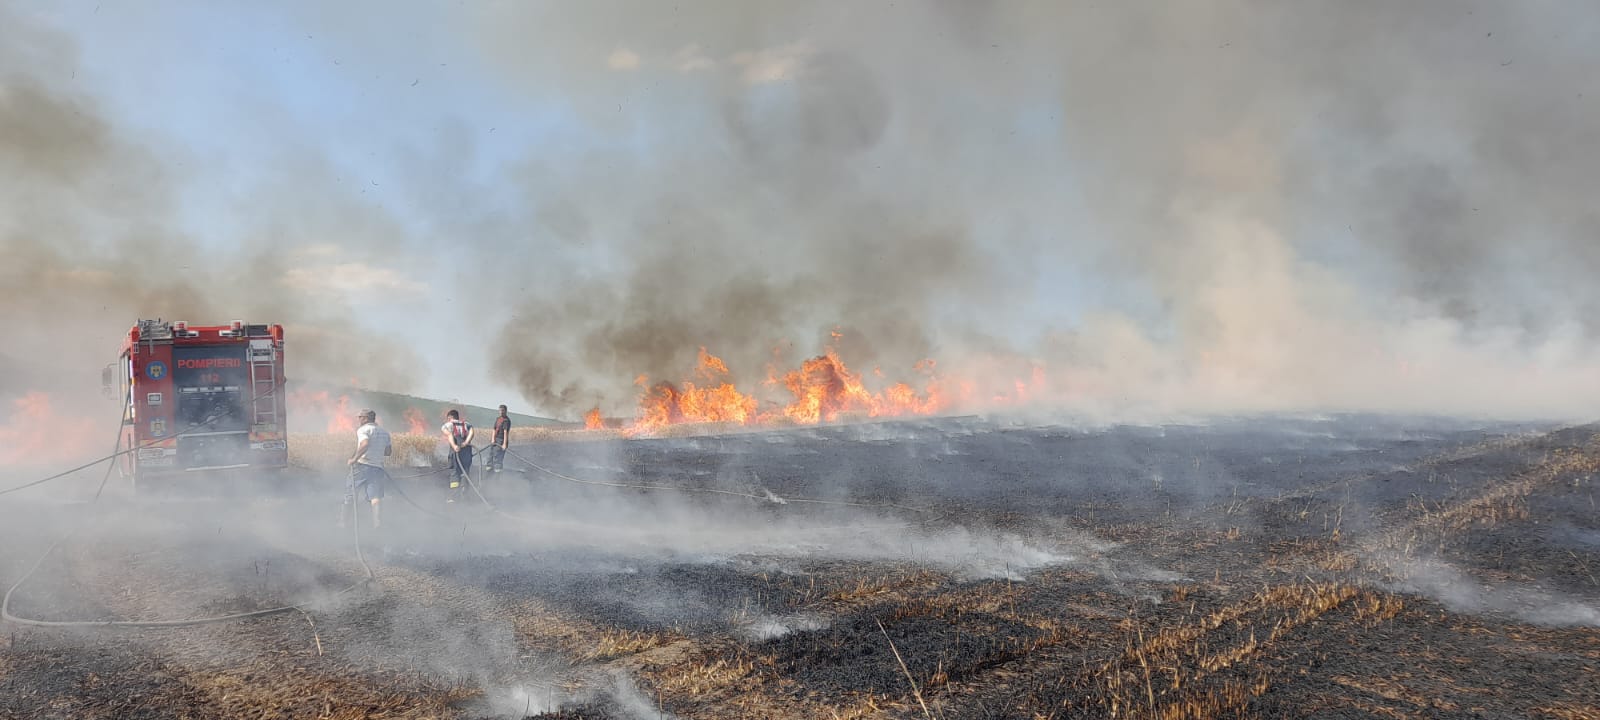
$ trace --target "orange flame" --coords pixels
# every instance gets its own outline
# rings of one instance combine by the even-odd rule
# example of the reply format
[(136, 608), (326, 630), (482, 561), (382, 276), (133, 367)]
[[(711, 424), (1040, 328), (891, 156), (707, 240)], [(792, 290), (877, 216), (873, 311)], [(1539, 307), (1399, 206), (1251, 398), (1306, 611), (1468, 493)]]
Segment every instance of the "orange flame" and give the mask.
[[(913, 370), (926, 376), (927, 384), (921, 391), (902, 381), (875, 391), (868, 388), (861, 375), (849, 369), (832, 346), (823, 355), (804, 361), (800, 367), (780, 375), (776, 367), (768, 367), (766, 387), (783, 389), (765, 407), (754, 395), (743, 392), (728, 380), (730, 372), (722, 360), (701, 347), (693, 375), (697, 381), (651, 383), (644, 375), (635, 380), (641, 391), (638, 414), (628, 430), (629, 434), (648, 433), (670, 425), (689, 423), (714, 423), (750, 425), (784, 421), (801, 424), (831, 422), (853, 415), (873, 418), (935, 414), (949, 409), (949, 397), (933, 372), (935, 365), (932, 359), (917, 363)], [(873, 369), (875, 378), (883, 378), (881, 369)]]
[(668, 425), (684, 423), (722, 423), (747, 424), (757, 420), (757, 399), (741, 392), (724, 378), (730, 373), (724, 362), (702, 347), (699, 352), (695, 374), (706, 386), (702, 387), (691, 381), (685, 381), (681, 387), (665, 381), (651, 385), (644, 375), (635, 381), (644, 391), (640, 401), (639, 413), (630, 431), (635, 433), (648, 432)]
[[(788, 372), (781, 380), (795, 399), (783, 410), (786, 416), (797, 423), (806, 424), (837, 421), (842, 415), (853, 414), (876, 418), (909, 415), (931, 415), (946, 409), (938, 383), (932, 380), (922, 394), (902, 381), (876, 393), (869, 390), (863, 384), (861, 375), (849, 370), (832, 347), (823, 355), (805, 361), (799, 370)], [(920, 369), (925, 366), (931, 375), (932, 360), (918, 364)]]
[(88, 418), (70, 417), (59, 412), (47, 393), (34, 391), (13, 400), (11, 414), (0, 427), (0, 465), (15, 465), (32, 466), (78, 460), (95, 452), (89, 445), (89, 438), (96, 424)]
[(427, 428), (423, 413), (415, 407), (408, 407), (404, 412), (403, 416), (408, 425), (407, 434), (418, 435), (427, 435)]
[(357, 428), (350, 399), (347, 395), (341, 395), (336, 398), (326, 391), (296, 391), (289, 395), (288, 400), (291, 415), (296, 416), (324, 419), (326, 423), (326, 432), (331, 434), (354, 432)]
[(604, 423), (599, 408), (597, 407), (585, 414), (584, 418), (585, 430), (599, 430), (604, 428)]

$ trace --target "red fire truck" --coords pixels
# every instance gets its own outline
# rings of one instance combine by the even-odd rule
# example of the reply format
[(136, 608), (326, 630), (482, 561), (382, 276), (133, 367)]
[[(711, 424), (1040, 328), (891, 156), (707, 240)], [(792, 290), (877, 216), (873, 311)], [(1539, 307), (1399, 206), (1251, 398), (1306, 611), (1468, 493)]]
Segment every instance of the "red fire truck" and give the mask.
[(276, 471), (287, 467), (286, 401), (282, 325), (247, 324), (237, 321), (221, 326), (191, 326), (181, 321), (141, 320), (127, 333), (118, 362), (107, 368), (103, 381), (108, 393), (117, 388), (124, 407), (122, 447), (137, 449), (121, 457), (120, 472), (138, 487), (181, 476), (214, 471), (263, 470)]

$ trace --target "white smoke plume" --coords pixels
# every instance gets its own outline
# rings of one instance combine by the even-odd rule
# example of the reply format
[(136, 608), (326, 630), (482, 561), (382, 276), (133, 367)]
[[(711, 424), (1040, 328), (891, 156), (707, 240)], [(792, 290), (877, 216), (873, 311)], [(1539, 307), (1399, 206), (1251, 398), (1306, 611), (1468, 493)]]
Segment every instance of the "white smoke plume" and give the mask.
[(1435, 598), (1453, 611), (1468, 613), (1503, 613), (1531, 623), (1550, 626), (1600, 626), (1600, 607), (1588, 599), (1569, 596), (1563, 593), (1521, 583), (1487, 584), (1444, 561), (1433, 559), (1402, 563), (1395, 569), (1399, 571), (1398, 589), (1427, 595)]
[(833, 325), (846, 329), (846, 358), (900, 370), (931, 354), (951, 373), (1003, 388), (1041, 368), (1034, 399), (1103, 414), (1358, 409), (1585, 418), (1600, 386), (1592, 371), (1600, 298), (1584, 280), (1600, 268), (1595, 219), (1581, 190), (1595, 180), (1594, 92), (1586, 92), (1600, 56), (1584, 39), (1600, 15), (1584, 4), (1416, 3), (1400, 7), (1290, 7), (1222, 0), (1170, 9), (1070, 2), (875, 4), (850, 9), (771, 2), (708, 2), (639, 8), (625, 3), (482, 8), (467, 29), (506, 83), (534, 95), (557, 95), (592, 132), (650, 149), (538, 160), (530, 181), (536, 219), (571, 257), (554, 264), (606, 269), (527, 289), (498, 343), (498, 365), (540, 406), (626, 408), (633, 376), (681, 377), (704, 344), (753, 381), (771, 359), (811, 354)]
[[(572, 417), (595, 404), (612, 414), (632, 409), (635, 378), (682, 379), (702, 346), (724, 358), (743, 389), (819, 351), (837, 328), (842, 357), (854, 367), (916, 382), (913, 363), (934, 357), (941, 376), (971, 384), (970, 410), (1023, 379), (1035, 405), (1105, 417), (1296, 408), (1394, 410), (1483, 415), (1585, 417), (1595, 393), (1597, 225), (1585, 194), (1596, 169), (1594, 8), (1582, 3), (1419, 2), (1400, 6), (1287, 6), (1224, 0), (1161, 9), (1077, 2), (871, 4), (857, 7), (709, 0), (665, 5), (527, 3), (402, 10), (379, 4), (284, 4), (263, 37), (284, 57), (339, 77), (392, 126), (439, 86), (471, 85), (496, 108), (492, 119), (455, 107), (354, 167), (298, 123), (268, 111), (247, 140), (281, 146), (276, 161), (246, 174), (237, 206), (197, 230), (181, 199), (193, 188), (225, 184), (227, 164), (186, 155), (178, 140), (123, 117), (89, 85), (74, 85), (79, 47), (46, 13), (7, 4), (0, 62), (0, 160), (7, 179), (0, 233), (8, 258), (6, 319), (21, 348), (49, 341), (85, 377), (131, 315), (260, 315), (296, 326), (302, 374), (405, 391), (428, 372), (403, 332), (370, 319), (371, 304), (405, 307), (422, 327), (459, 327), (450, 375), (519, 390), (535, 412)], [(0, 363), (19, 388), (53, 376), (15, 348)], [(491, 140), (509, 133), (529, 139), (507, 156)], [(270, 108), (295, 99), (264, 89), (250, 100)]]

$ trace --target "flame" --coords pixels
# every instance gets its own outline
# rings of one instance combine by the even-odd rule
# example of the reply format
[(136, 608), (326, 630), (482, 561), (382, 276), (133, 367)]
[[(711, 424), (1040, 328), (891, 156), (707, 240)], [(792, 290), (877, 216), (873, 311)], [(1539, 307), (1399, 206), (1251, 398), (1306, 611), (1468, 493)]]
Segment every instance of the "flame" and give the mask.
[[(641, 388), (638, 413), (627, 431), (631, 435), (649, 433), (671, 425), (697, 423), (752, 425), (780, 422), (815, 424), (856, 416), (873, 418), (936, 414), (949, 409), (951, 397), (933, 371), (936, 365), (931, 359), (917, 363), (912, 369), (926, 378), (922, 390), (906, 382), (897, 382), (877, 390), (870, 389), (861, 374), (849, 369), (831, 344), (822, 355), (804, 361), (799, 368), (780, 373), (776, 367), (768, 365), (765, 386), (772, 398), (764, 404), (756, 395), (742, 391), (728, 380), (731, 374), (723, 360), (702, 347), (692, 375), (695, 379), (676, 383), (665, 381), (652, 382), (645, 375), (637, 378), (635, 384)], [(873, 370), (875, 380), (885, 377), (881, 367)], [(836, 341), (841, 335), (835, 331), (832, 336)], [(598, 421), (598, 412), (590, 414)]]
[(681, 387), (666, 381), (651, 384), (646, 376), (640, 376), (635, 383), (643, 389), (638, 415), (630, 429), (634, 433), (648, 432), (668, 425), (686, 423), (721, 423), (746, 424), (756, 421), (758, 404), (755, 398), (739, 391), (732, 383), (725, 381), (730, 372), (722, 360), (701, 347), (694, 374), (705, 386), (686, 380)]
[(835, 348), (829, 347), (823, 355), (804, 361), (800, 369), (785, 374), (781, 381), (795, 399), (782, 410), (789, 419), (802, 424), (835, 421), (847, 414), (864, 415), (871, 418), (935, 414), (947, 408), (939, 384), (931, 378), (932, 360), (920, 362), (917, 369), (926, 368), (931, 377), (928, 385), (921, 393), (904, 382), (896, 383), (881, 391), (875, 393), (866, 388), (859, 373), (852, 372), (839, 357)]
[[(1016, 407), (1030, 404), (1046, 395), (1051, 389), (1045, 368), (1037, 364), (1032, 364), (1027, 378), (1015, 377), (1009, 383), (993, 388), (986, 402), (989, 406), (1002, 407)], [(976, 401), (976, 385), (965, 381), (962, 385), (963, 400), (967, 402)]]
[[(1057, 387), (1050, 387), (1048, 370), (1037, 360), (1011, 355), (966, 357), (961, 366), (972, 376), (956, 377), (930, 357), (897, 371), (874, 364), (862, 372), (849, 368), (838, 349), (846, 334), (835, 329), (821, 354), (804, 360), (796, 367), (780, 367), (790, 343), (774, 344), (763, 383), (741, 388), (725, 360), (700, 346), (694, 366), (678, 381), (638, 375), (633, 382), (638, 389), (636, 414), (621, 428), (625, 436), (647, 435), (677, 425), (713, 424), (722, 426), (807, 425), (853, 420), (936, 415), (953, 411), (1013, 408), (1084, 393), (1092, 384), (1080, 378), (1057, 378)], [(607, 428), (599, 406), (583, 414), (585, 431)]]
[(424, 435), (428, 434), (427, 427), (425, 422), (423, 413), (415, 407), (408, 407), (404, 412), (403, 416), (408, 425), (407, 433), (414, 435)]
[(74, 461), (94, 454), (95, 450), (88, 445), (96, 424), (87, 418), (64, 415), (57, 410), (49, 394), (35, 390), (13, 400), (11, 414), (0, 427), (0, 465), (18, 465), (29, 466)]
[(296, 391), (289, 394), (288, 401), (291, 415), (326, 419), (326, 433), (347, 433), (356, 431), (356, 424), (350, 398), (346, 395), (340, 395), (335, 398), (328, 391)]

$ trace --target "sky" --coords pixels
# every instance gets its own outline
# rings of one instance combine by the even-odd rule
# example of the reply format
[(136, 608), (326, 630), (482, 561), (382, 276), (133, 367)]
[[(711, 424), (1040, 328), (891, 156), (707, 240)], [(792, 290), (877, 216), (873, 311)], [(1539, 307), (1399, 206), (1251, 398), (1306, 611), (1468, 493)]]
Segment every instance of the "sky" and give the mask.
[[(18, 299), (1, 308), (24, 342), (60, 346), (84, 375), (99, 367), (92, 338), (117, 338), (135, 316), (235, 314), (289, 323), (301, 376), (572, 419), (591, 407), (626, 414), (636, 401), (635, 378), (687, 378), (702, 347), (724, 358), (741, 387), (760, 387), (770, 366), (793, 367), (834, 341), (851, 365), (904, 380), (921, 359), (985, 389), (1037, 377), (1050, 405), (1108, 416), (1294, 409), (1581, 417), (1599, 400), (1600, 220), (1586, 189), (1600, 179), (1600, 10), (1585, 2), (1265, 3), (1237, 0), (1123, 6), (1084, 2), (793, 3), (757, 0), (599, 2), (0, 3), (0, 239), (17, 262), (2, 289), (58, 308), (55, 322), (41, 322)], [(0, 351), (9, 389), (70, 384), (64, 369)]]
[[(68, 2), (23, 10), (71, 40), (78, 61), (43, 77), (94, 97), (123, 132), (164, 154), (183, 177), (174, 225), (193, 236), (202, 248), (225, 248), (237, 242), (236, 218), (266, 169), (297, 149), (318, 156), (321, 172), (403, 226), (408, 239), (386, 254), (381, 245), (363, 259), (336, 256), (327, 249), (342, 244), (339, 237), (286, 237), (270, 239), (280, 252), (318, 260), (310, 269), (290, 270), (293, 286), (311, 285), (344, 296), (369, 331), (419, 334), (412, 348), (426, 367), (415, 387), (387, 388), (487, 405), (502, 403), (534, 413), (509, 379), (494, 372), (487, 361), (492, 326), (472, 323), (462, 331), (447, 330), (458, 317), (475, 312), (454, 289), (473, 282), (479, 268), (452, 257), (452, 247), (479, 242), (468, 228), (452, 227), (447, 207), (418, 208), (417, 184), (468, 186), (482, 204), (496, 177), (512, 172), (530, 156), (576, 156), (587, 147), (648, 157), (655, 146), (676, 142), (676, 130), (638, 121), (626, 135), (592, 132), (559, 87), (510, 90), (491, 60), (448, 27), (474, 22), (473, 13), (444, 3), (410, 3), (403, 12), (383, 12), (369, 3), (324, 10), (314, 3), (250, 4)], [(1084, 301), (1085, 282), (1068, 266), (1042, 272), (1033, 301), (1069, 318)], [(1058, 98), (1044, 97), (1007, 122), (1020, 143), (1059, 143), (1053, 124), (1062, 110)], [(444, 174), (419, 179), (410, 163), (437, 143), (471, 145), (473, 157), (456, 159)], [(569, 61), (616, 74), (631, 73), (639, 62), (621, 42), (613, 49)], [(695, 109), (668, 108), (667, 122), (700, 122)], [(521, 240), (536, 248), (553, 240), (533, 234)], [(632, 113), (633, 93), (621, 93), (618, 105)], [(509, 194), (487, 201), (514, 205), (523, 199)], [(1066, 189), (1073, 180), (1065, 171), (1057, 181)], [(434, 333), (451, 335), (451, 341), (428, 340)], [(494, 255), (471, 253), (475, 263)]]
[[(415, 350), (430, 370), (418, 386), (393, 389), (491, 406), (503, 402), (529, 411), (510, 385), (489, 376), (484, 358), (490, 327), (458, 333), (451, 342), (434, 340), (459, 314), (472, 312), (451, 290), (472, 277), (474, 268), (449, 257), (452, 245), (473, 242), (429, 213), (413, 212), (401, 177), (409, 171), (397, 157), (442, 135), (465, 135), (479, 148), (480, 160), (457, 170), (476, 180), (504, 170), (500, 158), (518, 158), (577, 129), (555, 105), (509, 99), (490, 82), (474, 54), (446, 35), (429, 35), (438, 13), (374, 13), (384, 24), (359, 30), (393, 39), (371, 45), (355, 42), (338, 18), (319, 17), (312, 6), (164, 2), (138, 5), (82, 2), (37, 7), (39, 17), (70, 37), (81, 54), (77, 68), (51, 81), (76, 84), (100, 100), (125, 129), (153, 147), (176, 153), (175, 163), (194, 172), (181, 188), (179, 225), (207, 248), (238, 242), (233, 219), (239, 205), (248, 205), (257, 168), (272, 166), (287, 148), (304, 147), (323, 157), (335, 183), (356, 188), (362, 200), (400, 218), (412, 235), (428, 238), (429, 248), (394, 247), (394, 255), (326, 262), (301, 279), (347, 296), (364, 329), (418, 335)], [(272, 239), (285, 253), (340, 245), (338, 237)]]

